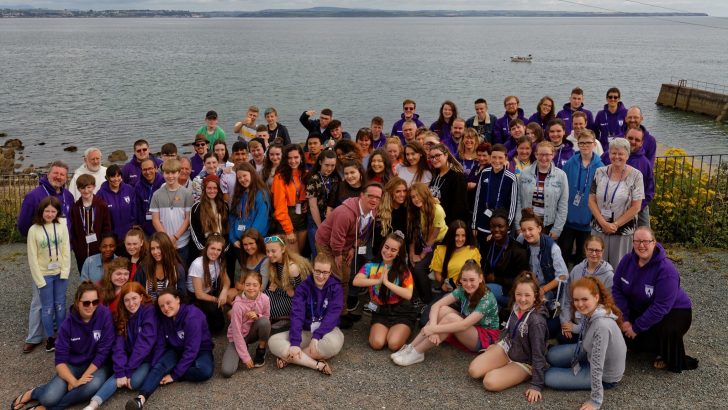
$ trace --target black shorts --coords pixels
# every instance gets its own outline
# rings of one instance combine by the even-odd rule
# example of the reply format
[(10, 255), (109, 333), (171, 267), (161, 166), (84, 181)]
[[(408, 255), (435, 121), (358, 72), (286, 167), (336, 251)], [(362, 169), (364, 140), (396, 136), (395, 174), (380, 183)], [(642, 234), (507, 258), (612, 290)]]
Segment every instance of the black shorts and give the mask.
[(414, 329), (417, 318), (417, 312), (409, 301), (401, 301), (400, 303), (393, 305), (388, 305), (378, 306), (377, 312), (372, 312), (371, 320), (371, 324), (379, 323), (389, 328), (395, 325), (400, 324), (407, 325), (410, 329)]
[(288, 214), (292, 224), (294, 232), (305, 231), (307, 230), (307, 215), (302, 213), (303, 214), (296, 214), (295, 207), (288, 207)]

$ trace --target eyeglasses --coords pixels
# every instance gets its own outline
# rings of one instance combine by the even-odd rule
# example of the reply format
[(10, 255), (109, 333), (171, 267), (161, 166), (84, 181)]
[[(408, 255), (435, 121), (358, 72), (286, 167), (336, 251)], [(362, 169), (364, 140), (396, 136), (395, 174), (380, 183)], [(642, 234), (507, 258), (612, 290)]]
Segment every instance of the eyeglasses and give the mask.
[(381, 200), (381, 196), (372, 195), (372, 194), (365, 193), (365, 195), (369, 198), (379, 200)]
[(92, 306), (90, 305), (96, 306), (99, 304), (100, 300), (98, 299), (93, 299), (95, 300), (90, 300), (80, 301), (83, 307), (87, 307)]
[(594, 254), (598, 254), (603, 252), (603, 249), (596, 249), (588, 248), (586, 249), (587, 253)]
[(646, 246), (656, 241), (654, 240), (633, 240), (633, 244), (636, 246)]
[(578, 141), (578, 146), (588, 146), (595, 143), (593, 142), (595, 141), (580, 141), (579, 143)]
[(325, 271), (314, 269), (313, 272), (315, 276), (327, 276), (331, 274), (333, 272), (329, 271)]
[(443, 156), (445, 154), (439, 153), (431, 155), (429, 157), (430, 160), (434, 160), (439, 158)]
[(265, 237), (264, 239), (264, 243), (266, 244), (275, 242), (279, 242), (285, 245), (285, 241), (279, 236), (278, 235), (274, 235), (274, 236)]
[(402, 109), (405, 111), (414, 111), (415, 109), (415, 107), (406, 107), (406, 106)]
[(607, 99), (612, 100), (619, 100), (620, 98), (620, 96), (613, 95), (609, 95), (608, 97), (607, 95)]

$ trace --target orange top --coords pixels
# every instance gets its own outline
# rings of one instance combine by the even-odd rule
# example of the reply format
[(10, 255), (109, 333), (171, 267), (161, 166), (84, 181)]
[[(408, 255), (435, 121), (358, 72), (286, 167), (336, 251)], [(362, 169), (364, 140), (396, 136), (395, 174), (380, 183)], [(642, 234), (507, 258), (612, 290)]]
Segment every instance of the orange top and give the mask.
[(290, 234), (294, 232), (292, 223), (288, 211), (288, 207), (295, 206), (305, 200), (305, 186), (302, 180), (302, 176), (299, 169), (295, 169), (292, 174), (291, 183), (287, 184), (284, 181), (280, 173), (276, 173), (273, 179), (271, 190), (273, 201), (275, 219), (280, 223), (285, 233)]

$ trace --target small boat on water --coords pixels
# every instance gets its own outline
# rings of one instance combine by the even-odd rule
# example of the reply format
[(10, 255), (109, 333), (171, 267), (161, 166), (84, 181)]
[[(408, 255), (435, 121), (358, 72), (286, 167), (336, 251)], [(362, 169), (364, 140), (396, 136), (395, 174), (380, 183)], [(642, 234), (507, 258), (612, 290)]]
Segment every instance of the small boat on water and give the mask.
[(533, 55), (529, 54), (526, 56), (522, 56), (518, 55), (512, 56), (510, 58), (512, 63), (513, 62), (532, 62), (532, 56)]

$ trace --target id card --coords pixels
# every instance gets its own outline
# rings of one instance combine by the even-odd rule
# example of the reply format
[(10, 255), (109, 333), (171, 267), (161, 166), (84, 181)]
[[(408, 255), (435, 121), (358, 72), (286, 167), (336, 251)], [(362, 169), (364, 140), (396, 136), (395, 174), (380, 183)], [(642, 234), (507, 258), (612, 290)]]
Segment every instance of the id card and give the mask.
[(485, 216), (490, 218), (491, 217), (493, 213), (491, 209), (486, 209), (484, 212)]
[(581, 199), (581, 194), (579, 193), (577, 193), (574, 198), (573, 203), (573, 205), (578, 207), (580, 203)]
[(363, 246), (359, 246), (358, 249), (357, 253), (360, 255), (365, 255), (367, 250), (367, 248), (364, 244)]
[(370, 301), (367, 305), (367, 308), (372, 312), (377, 312), (378, 308), (378, 305), (373, 302)]
[(56, 261), (52, 261), (54, 262), (50, 262), (47, 267), (49, 270), (53, 270), (60, 269), (60, 262)]
[(579, 361), (572, 366), (573, 375), (574, 374), (575, 376), (580, 372), (581, 368)]
[(295, 206), (295, 214), (297, 215), (301, 215), (302, 213), (302, 207), (301, 203), (297, 203)]
[(510, 347), (509, 343), (504, 339), (500, 341), (499, 340), (498, 345), (504, 350), (506, 354), (508, 354)]
[(321, 323), (320, 321), (315, 321), (311, 323), (310, 330), (312, 334), (314, 332), (320, 327)]
[(152, 214), (151, 212), (147, 212), (145, 216), (146, 221), (152, 221)]
[(244, 232), (246, 228), (247, 227), (243, 224), (238, 224), (237, 227), (237, 231), (240, 232)]
[(95, 233), (91, 233), (93, 234), (86, 235), (85, 240), (86, 238), (86, 243), (89, 244), (93, 243), (97, 241), (97, 236)]
[(613, 220), (613, 213), (611, 210), (603, 208), (601, 208), (600, 211), (601, 214), (607, 222), (611, 223)]

